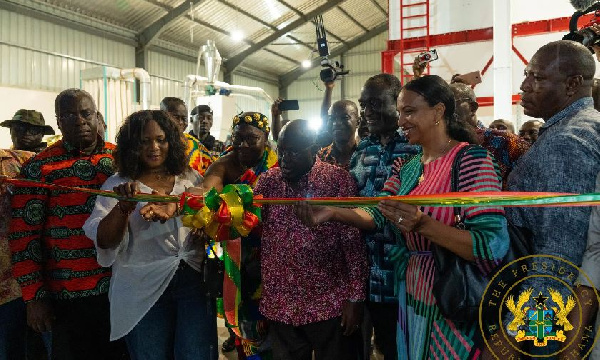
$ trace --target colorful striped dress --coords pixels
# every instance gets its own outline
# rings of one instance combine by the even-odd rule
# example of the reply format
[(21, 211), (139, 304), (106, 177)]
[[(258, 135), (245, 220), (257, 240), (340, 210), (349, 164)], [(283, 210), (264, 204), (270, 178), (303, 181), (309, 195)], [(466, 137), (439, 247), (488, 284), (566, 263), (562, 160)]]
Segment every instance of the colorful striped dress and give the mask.
[[(397, 271), (398, 276), (399, 318), (397, 342), (399, 359), (466, 359), (476, 357), (478, 352), (474, 347), (474, 336), (479, 329), (477, 324), (455, 324), (441, 315), (432, 292), (435, 270), (430, 241), (416, 232), (411, 232), (402, 234), (407, 251), (400, 264), (406, 264), (406, 268)], [(508, 250), (508, 236), (503, 208), (468, 207), (462, 209), (466, 227), (471, 233), (476, 266), (486, 275), (497, 266)], [(425, 165), (420, 163), (421, 153), (409, 161), (398, 174), (391, 177), (384, 188), (385, 195), (394, 194), (409, 194), (413, 195), (443, 193), (451, 191), (451, 176), (453, 161), (458, 152), (467, 143), (460, 143), (445, 155)], [(489, 153), (483, 148), (475, 146), (464, 153), (460, 163), (457, 190), (463, 192), (501, 191), (498, 169)], [(433, 218), (449, 226), (454, 226), (454, 216), (452, 207), (435, 207), (425, 206), (422, 211)], [(377, 211), (372, 209), (368, 211), (373, 215), (378, 227), (384, 226), (385, 218)]]

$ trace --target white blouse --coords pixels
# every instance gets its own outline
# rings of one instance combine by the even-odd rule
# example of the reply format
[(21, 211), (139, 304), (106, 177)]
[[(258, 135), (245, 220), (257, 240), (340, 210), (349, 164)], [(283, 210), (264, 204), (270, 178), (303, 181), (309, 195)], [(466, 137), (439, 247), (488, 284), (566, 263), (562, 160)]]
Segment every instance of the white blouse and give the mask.
[[(97, 242), (97, 232), (99, 223), (116, 205), (119, 200), (98, 196), (92, 213), (83, 226), (85, 233), (96, 245), (98, 263), (105, 267), (113, 266), (109, 292), (111, 329), (110, 340), (116, 340), (128, 334), (146, 314), (164, 292), (174, 275), (181, 259), (200, 272), (204, 251), (202, 247), (194, 246), (189, 236), (191, 230), (183, 226), (180, 218), (173, 218), (164, 223), (145, 221), (138, 211), (147, 203), (140, 202), (130, 216), (127, 229), (121, 242), (115, 249), (99, 249)], [(176, 177), (171, 195), (181, 195), (187, 188), (200, 185), (203, 179), (194, 169)], [(103, 190), (111, 190), (118, 185), (132, 180), (122, 177), (117, 173), (106, 180), (102, 187)], [(142, 183), (139, 183), (140, 192), (151, 193), (152, 189)]]

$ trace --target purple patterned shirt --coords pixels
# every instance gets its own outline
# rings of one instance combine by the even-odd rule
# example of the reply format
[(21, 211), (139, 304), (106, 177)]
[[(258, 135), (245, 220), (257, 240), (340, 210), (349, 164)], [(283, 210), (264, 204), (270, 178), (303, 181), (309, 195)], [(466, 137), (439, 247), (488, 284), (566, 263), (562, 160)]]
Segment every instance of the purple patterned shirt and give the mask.
[[(261, 244), (261, 261), (263, 288), (260, 310), (268, 319), (298, 326), (334, 318), (341, 315), (344, 300), (364, 300), (368, 273), (365, 243), (356, 228), (332, 222), (309, 228), (302, 224), (293, 212), (293, 206), (277, 205), (264, 205), (263, 210), (263, 230)], [(259, 179), (254, 192), (265, 197), (281, 197), (285, 198), (306, 197), (344, 197), (357, 195), (356, 185), (347, 171), (339, 167), (325, 163), (317, 159), (311, 171), (294, 187), (284, 181), (279, 168), (271, 169)]]

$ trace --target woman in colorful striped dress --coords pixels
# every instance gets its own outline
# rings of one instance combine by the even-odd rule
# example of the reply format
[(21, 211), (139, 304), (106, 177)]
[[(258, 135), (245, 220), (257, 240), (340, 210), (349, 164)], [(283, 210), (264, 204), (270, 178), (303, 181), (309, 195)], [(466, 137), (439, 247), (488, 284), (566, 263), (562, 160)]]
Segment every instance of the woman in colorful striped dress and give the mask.
[[(366, 230), (378, 228), (388, 221), (394, 224), (404, 240), (403, 249), (396, 255), (399, 303), (398, 358), (414, 360), (427, 359), (470, 359), (478, 357), (479, 353), (475, 339), (479, 327), (475, 320), (470, 323), (455, 323), (443, 316), (438, 309), (432, 290), (435, 274), (435, 266), (432, 254), (432, 244), (449, 250), (457, 256), (472, 262), (486, 275), (496, 267), (507, 252), (509, 240), (502, 208), (465, 207), (461, 210), (464, 220), (465, 230), (456, 229), (453, 209), (449, 207), (417, 207), (396, 201), (384, 200), (375, 208), (345, 209), (341, 208), (298, 206), (298, 215), (306, 222), (313, 224), (329, 221), (338, 221), (351, 224)], [(388, 180), (383, 195), (407, 195), (444, 193), (451, 191), (452, 166), (459, 152), (457, 191), (465, 192), (501, 191), (501, 184), (497, 168), (488, 152), (479, 146), (471, 146), (464, 151), (460, 151), (474, 139), (468, 129), (454, 115), (455, 106), (453, 94), (449, 86), (439, 76), (424, 76), (409, 83), (404, 87), (398, 99), (399, 123), (411, 144), (420, 144), (423, 151), (405, 164), (398, 173)]]

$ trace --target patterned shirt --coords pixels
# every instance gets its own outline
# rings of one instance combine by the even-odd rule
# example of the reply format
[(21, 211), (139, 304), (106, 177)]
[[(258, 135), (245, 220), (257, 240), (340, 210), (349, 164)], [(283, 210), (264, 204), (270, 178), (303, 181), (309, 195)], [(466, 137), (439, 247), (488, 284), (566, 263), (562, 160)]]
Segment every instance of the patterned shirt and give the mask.
[(523, 154), (529, 150), (530, 144), (526, 141), (517, 135), (493, 129), (477, 128), (476, 133), (477, 138), (480, 145), (491, 153), (498, 165), (501, 173), (503, 188), (506, 189), (508, 176), (514, 167), (517, 161)]
[[(528, 191), (579, 193), (594, 193), (596, 177), (600, 171), (600, 113), (594, 109), (592, 97), (586, 97), (578, 100), (549, 119), (540, 129), (538, 140), (533, 144), (528, 152), (522, 156), (509, 176), (507, 188), (511, 191)], [(508, 219), (518, 226), (525, 227), (533, 232), (533, 249), (535, 254), (554, 255), (572, 262), (577, 266), (581, 265), (584, 251), (586, 247), (588, 226), (591, 212), (591, 207), (509, 207), (505, 209)], [(542, 280), (533, 286), (539, 289), (549, 287)], [(564, 278), (568, 285), (572, 285), (573, 279)]]
[[(397, 158), (407, 159), (421, 151), (419, 146), (409, 145), (403, 134), (396, 132), (394, 138), (384, 147), (380, 142), (378, 136), (371, 135), (360, 142), (350, 161), (350, 173), (357, 181), (359, 196), (378, 196), (387, 180), (392, 174), (392, 166)], [(390, 303), (397, 302), (397, 297), (394, 292), (396, 282), (394, 272), (394, 262), (389, 256), (397, 247), (398, 241), (392, 225), (386, 225), (380, 230), (373, 232), (369, 232), (365, 234), (370, 265), (369, 288), (369, 300), (375, 302), (386, 302)]]
[[(5, 215), (0, 220), (0, 306), (21, 296), (21, 291), (17, 281), (13, 278), (11, 268), (11, 255), (7, 236), (10, 219), (6, 214), (10, 214), (11, 210), (10, 197), (9, 192), (0, 191), (0, 213)], [(4, 150), (0, 149), (0, 175), (7, 176), (11, 178), (18, 176), (22, 165), (31, 157), (36, 154), (32, 152), (13, 150)]]
[[(329, 222), (312, 228), (303, 225), (294, 213), (293, 206), (279, 205), (264, 205), (263, 210), (263, 230), (261, 244), (261, 259), (263, 286), (262, 298), (260, 306), (261, 313), (269, 319), (297, 326), (334, 318), (341, 315), (344, 300), (364, 300), (367, 275), (368, 271), (365, 245), (356, 228), (338, 223)], [(304, 175), (296, 186), (292, 187), (283, 179), (279, 168), (272, 169), (260, 177), (254, 192), (267, 197), (347, 197), (356, 195), (356, 187), (348, 172), (338, 167), (317, 160), (309, 174)]]
[[(10, 246), (12, 253), (13, 273), (21, 287), (24, 301), (28, 301), (51, 297), (59, 299), (70, 299), (102, 294), (108, 291), (110, 276), (110, 269), (101, 267), (96, 260), (96, 251), (92, 240), (85, 236), (82, 227), (94, 208), (96, 196), (80, 192), (50, 190), (38, 187), (19, 187), (14, 189), (12, 200), (12, 220), (10, 228)], [(79, 150), (60, 140), (34, 157), (24, 165), (20, 175), (24, 178), (59, 185), (84, 187), (99, 189), (106, 179), (114, 174), (112, 154), (115, 148), (113, 144), (101, 142), (91, 155), (81, 154)]]
[[(333, 143), (323, 148), (318, 152), (317, 157), (321, 160), (328, 163), (341, 167), (346, 170), (350, 170), (349, 169), (350, 162), (343, 164), (338, 162), (336, 157), (337, 153), (334, 147)], [(351, 153), (355, 152), (357, 148), (357, 144), (352, 148)]]
[(207, 148), (194, 137), (188, 133), (184, 133), (185, 138), (187, 145), (186, 153), (187, 155), (190, 167), (198, 172), (203, 177), (208, 168), (217, 157), (210, 152)]

